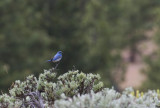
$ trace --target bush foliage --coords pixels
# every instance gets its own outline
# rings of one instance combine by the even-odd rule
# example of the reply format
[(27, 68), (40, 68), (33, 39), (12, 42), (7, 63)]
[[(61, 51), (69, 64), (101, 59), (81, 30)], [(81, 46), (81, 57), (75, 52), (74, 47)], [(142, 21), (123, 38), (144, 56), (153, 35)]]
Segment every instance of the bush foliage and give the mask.
[(55, 103), (55, 107), (58, 108), (159, 108), (160, 104), (159, 98), (158, 94), (154, 91), (149, 91), (142, 96), (138, 97), (136, 97), (129, 93), (132, 91), (130, 89), (126, 89), (122, 94), (117, 92), (113, 89), (110, 89), (106, 88), (101, 91), (97, 93), (96, 93), (92, 91), (91, 94), (89, 94), (79, 95), (69, 99), (66, 99), (64, 95), (63, 97), (65, 98), (56, 101)]
[(83, 94), (87, 94), (91, 92), (92, 91), (96, 92), (101, 91), (103, 87), (103, 83), (98, 80), (100, 80), (100, 76), (97, 74), (98, 75), (90, 74), (86, 74), (77, 70), (73, 70), (66, 73), (62, 75), (57, 78), (57, 81), (55, 81), (56, 77), (56, 73), (52, 71), (54, 71), (54, 69), (49, 69), (51, 70), (44, 70), (44, 73), (39, 75), (39, 77), (37, 78), (33, 75), (28, 76), (25, 81), (16, 80), (9, 91), (9, 95), (5, 94), (2, 94), (0, 98), (0, 106), (3, 107), (15, 107), (19, 106), (24, 107), (34, 107), (43, 108), (46, 106), (48, 107), (53, 105), (55, 100), (59, 99), (61, 98), (61, 94), (63, 94), (68, 97), (71, 97), (79, 95), (78, 94), (82, 95)]
[(90, 74), (86, 74), (77, 70), (68, 71), (68, 72), (64, 74), (57, 77), (54, 69), (49, 69), (51, 70), (44, 70), (44, 73), (39, 75), (38, 79), (33, 75), (28, 76), (24, 81), (22, 81), (18, 80), (13, 83), (10, 90), (9, 89), (9, 94), (4, 94), (0, 95), (0, 108), (159, 108), (160, 106), (160, 96), (159, 89), (157, 92), (153, 90), (151, 90), (143, 94), (142, 92), (140, 95), (138, 90), (135, 97), (134, 95), (134, 91), (132, 88), (128, 88), (121, 93), (118, 92), (112, 88), (113, 89), (105, 88), (104, 89), (103, 84), (100, 80), (100, 78), (99, 74), (95, 75), (91, 73)]

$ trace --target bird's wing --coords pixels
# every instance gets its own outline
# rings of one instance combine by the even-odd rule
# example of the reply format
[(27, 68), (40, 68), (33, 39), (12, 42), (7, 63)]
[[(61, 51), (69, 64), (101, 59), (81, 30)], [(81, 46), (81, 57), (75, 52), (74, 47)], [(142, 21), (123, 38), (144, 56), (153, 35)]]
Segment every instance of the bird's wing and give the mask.
[(58, 59), (62, 58), (62, 55), (61, 54), (57, 54), (53, 57), (53, 61)]

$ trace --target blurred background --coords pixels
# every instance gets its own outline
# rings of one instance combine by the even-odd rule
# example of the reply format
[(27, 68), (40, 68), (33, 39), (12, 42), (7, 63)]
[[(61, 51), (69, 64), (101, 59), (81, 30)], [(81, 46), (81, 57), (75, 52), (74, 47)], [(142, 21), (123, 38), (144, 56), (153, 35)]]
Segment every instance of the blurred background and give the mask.
[(59, 50), (63, 51), (63, 58), (58, 67), (58, 74), (62, 74), (68, 71), (68, 70), (77, 69), (86, 73), (99, 73), (106, 87), (110, 87), (114, 86), (117, 90), (122, 90), (127, 87), (132, 86), (137, 89), (141, 89), (143, 90), (160, 88), (160, 33), (160, 0), (1, 0), (0, 3), (0, 91), (7, 92), (13, 81), (18, 80), (24, 80), (26, 76), (33, 74), (37, 76), (41, 73), (43, 73), (43, 69), (47, 69), (52, 68), (56, 64), (44, 62), (52, 57)]

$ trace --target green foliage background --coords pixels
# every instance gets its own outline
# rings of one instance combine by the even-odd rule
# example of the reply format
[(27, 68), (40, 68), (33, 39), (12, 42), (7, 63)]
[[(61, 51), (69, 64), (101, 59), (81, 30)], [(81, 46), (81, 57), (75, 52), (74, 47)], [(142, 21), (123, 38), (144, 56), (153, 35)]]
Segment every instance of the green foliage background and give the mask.
[[(149, 30), (155, 27), (159, 30), (160, 7), (160, 0), (102, 0), (58, 0), (1, 0), (0, 3), (0, 52), (0, 90), (7, 90), (13, 81), (17, 79), (22, 79), (32, 73), (37, 75), (43, 71), (43, 69), (55, 66), (51, 63), (45, 63), (45, 60), (50, 59), (58, 50), (62, 50), (64, 52), (62, 62), (60, 63), (58, 73), (61, 74), (73, 68), (73, 64), (78, 69), (87, 72), (100, 73), (107, 86), (113, 85), (111, 74), (111, 72), (117, 65), (121, 63), (120, 51), (124, 48), (129, 47), (133, 53), (137, 53), (136, 44), (146, 39), (144, 36), (144, 31)], [(150, 63), (149, 79), (148, 87), (151, 87), (152, 83), (156, 84), (155, 89), (160, 80), (159, 76), (155, 82), (154, 80), (160, 70), (153, 67), (155, 66), (159, 67), (160, 62), (149, 59), (148, 63)], [(155, 38), (159, 44), (158, 32)], [(159, 59), (159, 54), (156, 55)]]

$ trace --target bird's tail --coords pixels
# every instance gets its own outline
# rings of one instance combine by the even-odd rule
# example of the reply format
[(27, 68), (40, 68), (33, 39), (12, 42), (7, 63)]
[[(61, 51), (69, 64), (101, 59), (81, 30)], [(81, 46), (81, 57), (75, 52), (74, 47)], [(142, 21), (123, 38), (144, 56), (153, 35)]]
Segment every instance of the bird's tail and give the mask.
[(46, 62), (51, 62), (51, 60), (46, 60)]

